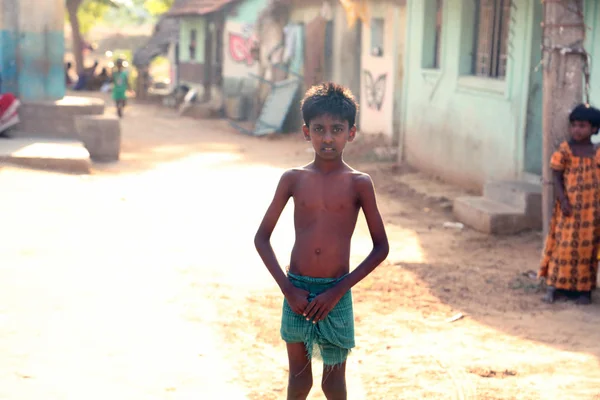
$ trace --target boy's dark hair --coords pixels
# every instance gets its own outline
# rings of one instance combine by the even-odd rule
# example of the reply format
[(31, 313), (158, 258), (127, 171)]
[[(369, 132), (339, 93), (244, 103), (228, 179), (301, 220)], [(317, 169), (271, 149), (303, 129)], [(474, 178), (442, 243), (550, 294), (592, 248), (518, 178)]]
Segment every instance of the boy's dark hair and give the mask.
[(578, 121), (586, 121), (590, 123), (594, 128), (600, 128), (600, 110), (593, 107), (588, 104), (580, 104), (571, 111), (569, 118), (569, 122)]
[(357, 113), (359, 107), (353, 95), (349, 89), (345, 87), (332, 82), (326, 82), (311, 87), (306, 93), (301, 104), (301, 111), (305, 125), (309, 126), (310, 121), (315, 118), (324, 115), (328, 115), (348, 121), (349, 127), (354, 127)]

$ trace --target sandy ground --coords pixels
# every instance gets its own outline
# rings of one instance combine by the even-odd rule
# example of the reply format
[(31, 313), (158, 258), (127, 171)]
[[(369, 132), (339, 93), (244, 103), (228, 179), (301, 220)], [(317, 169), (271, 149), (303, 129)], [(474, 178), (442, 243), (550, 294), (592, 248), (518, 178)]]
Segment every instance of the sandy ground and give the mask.
[[(277, 139), (244, 137), (222, 121), (196, 121), (176, 117), (172, 111), (151, 106), (133, 105), (123, 121), (123, 155), (120, 163), (98, 166), (91, 176), (78, 176), (0, 166), (2, 239), (0, 254), (0, 399), (262, 399), (285, 399), (287, 368), (285, 348), (278, 333), (282, 297), (254, 250), (252, 239), (283, 169), (310, 161), (308, 146), (296, 134)], [(536, 269), (542, 237), (535, 232), (508, 238), (489, 237), (472, 231), (443, 229), (443, 223), (452, 219), (447, 200), (460, 192), (420, 178), (408, 169), (370, 161), (369, 142), (364, 139), (350, 145), (347, 159), (373, 175), (391, 244), (389, 260), (354, 289), (357, 344), (347, 367), (351, 399), (600, 399), (600, 306), (578, 307), (570, 303), (541, 304), (534, 282), (522, 273)], [(282, 265), (286, 265), (293, 238), (290, 203), (272, 239)], [(353, 243), (353, 267), (370, 251), (370, 238), (361, 214)], [(324, 399), (319, 386), (320, 366), (315, 362), (315, 384), (310, 399)], [(458, 313), (464, 317), (450, 322)]]

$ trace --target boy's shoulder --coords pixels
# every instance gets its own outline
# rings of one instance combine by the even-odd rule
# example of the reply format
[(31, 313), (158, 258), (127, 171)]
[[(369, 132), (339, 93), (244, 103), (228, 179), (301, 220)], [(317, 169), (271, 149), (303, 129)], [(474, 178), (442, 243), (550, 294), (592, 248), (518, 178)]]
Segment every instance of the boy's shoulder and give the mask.
[[(367, 173), (355, 169), (347, 165), (347, 168), (342, 172), (342, 176), (345, 176), (350, 179), (343, 179), (347, 184), (352, 186), (356, 191), (368, 190), (373, 188), (373, 182), (371, 176)], [(286, 183), (292, 185), (300, 179), (307, 178), (312, 175), (318, 174), (310, 163), (304, 166), (292, 168), (285, 171), (280, 179)]]
[(304, 166), (291, 168), (286, 170), (282, 175), (282, 179), (288, 179), (296, 177), (308, 172), (309, 172), (308, 165)]

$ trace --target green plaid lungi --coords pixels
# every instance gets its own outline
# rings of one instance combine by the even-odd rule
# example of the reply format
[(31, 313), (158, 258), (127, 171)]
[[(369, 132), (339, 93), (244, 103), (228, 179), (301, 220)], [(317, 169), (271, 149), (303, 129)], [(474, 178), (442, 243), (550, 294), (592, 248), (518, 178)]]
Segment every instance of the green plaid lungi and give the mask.
[[(348, 291), (326, 317), (325, 319), (315, 324), (311, 320), (307, 321), (305, 316), (293, 312), (285, 298), (284, 300), (280, 333), (283, 340), (288, 343), (304, 343), (310, 360), (314, 356), (323, 360), (324, 365), (331, 366), (343, 363), (347, 358), (349, 351), (355, 346), (354, 337), (354, 325), (353, 308), (351, 291)], [(336, 279), (328, 278), (315, 278), (295, 275), (288, 272), (288, 278), (293, 285), (310, 293), (309, 302), (319, 294), (332, 287), (344, 277)]]

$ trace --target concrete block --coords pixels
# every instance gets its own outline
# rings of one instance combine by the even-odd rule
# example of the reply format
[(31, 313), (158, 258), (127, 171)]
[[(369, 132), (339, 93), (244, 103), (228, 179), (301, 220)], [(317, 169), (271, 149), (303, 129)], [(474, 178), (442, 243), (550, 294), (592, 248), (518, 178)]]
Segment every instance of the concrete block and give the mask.
[(89, 154), (81, 142), (71, 140), (57, 139), (31, 138), (0, 139), (0, 161), (21, 166), (38, 169), (72, 173), (89, 174), (91, 165)]
[(103, 100), (94, 98), (67, 96), (60, 101), (52, 101), (23, 102), (19, 110), (20, 119), (21, 121), (15, 134), (15, 137), (26, 137), (32, 133), (37, 137), (57, 138), (77, 140), (78, 138), (74, 120), (76, 116), (85, 115), (103, 115), (105, 106)]
[(525, 213), (529, 220), (532, 228), (541, 229), (542, 225), (542, 185), (523, 181), (493, 181), (485, 184), (484, 189), (483, 196), (489, 199), (497, 202), (506, 204), (520, 210)]
[(457, 220), (470, 227), (481, 232), (491, 234), (515, 234), (525, 230), (530, 229), (530, 222), (524, 212), (514, 207), (482, 197), (460, 197), (455, 199), (453, 208), (454, 214)]
[(75, 123), (80, 140), (82, 140), (91, 157), (92, 161), (99, 162), (105, 162), (118, 161), (120, 156), (121, 142), (120, 120), (116, 117), (103, 115), (94, 115), (90, 116), (79, 116), (75, 118)]

